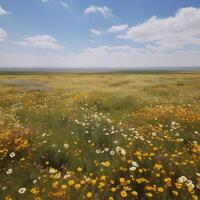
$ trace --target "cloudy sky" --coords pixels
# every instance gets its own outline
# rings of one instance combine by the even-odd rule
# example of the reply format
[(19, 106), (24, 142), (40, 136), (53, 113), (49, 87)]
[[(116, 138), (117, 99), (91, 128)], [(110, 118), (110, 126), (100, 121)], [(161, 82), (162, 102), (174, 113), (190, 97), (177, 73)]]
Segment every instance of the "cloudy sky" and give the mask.
[(91, 68), (122, 67), (139, 67), (158, 66), (162, 67), (169, 66), (200, 66), (200, 0), (97, 0), (0, 0), (0, 67), (79, 67)]

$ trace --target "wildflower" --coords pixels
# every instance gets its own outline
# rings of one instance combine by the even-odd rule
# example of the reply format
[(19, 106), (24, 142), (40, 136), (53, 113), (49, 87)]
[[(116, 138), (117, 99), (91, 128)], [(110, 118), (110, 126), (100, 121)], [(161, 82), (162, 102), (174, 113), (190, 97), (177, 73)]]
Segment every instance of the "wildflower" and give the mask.
[(158, 173), (155, 174), (158, 179), (161, 175)]
[(125, 179), (124, 178), (120, 178), (119, 181), (121, 183), (125, 183)]
[(116, 188), (112, 187), (111, 190), (111, 192), (116, 192)]
[(120, 193), (121, 197), (126, 198), (127, 196), (127, 192), (124, 190), (123, 189)]
[(108, 199), (109, 200), (114, 200), (114, 198), (110, 196)]
[(109, 148), (107, 148), (103, 149), (107, 152), (109, 151)]
[(114, 151), (110, 151), (110, 155), (112, 156), (116, 154), (115, 153)]
[(164, 193), (164, 189), (162, 187), (158, 187), (158, 192), (162, 193), (163, 191)]
[(146, 196), (150, 198), (153, 197), (153, 194), (149, 192), (150, 193), (145, 193)]
[(70, 148), (69, 147), (69, 146), (66, 142), (64, 145), (65, 150), (66, 149)]
[(160, 164), (155, 164), (154, 169), (158, 170), (162, 169), (162, 165)]
[(3, 187), (2, 188), (3, 191), (7, 189), (7, 186), (5, 186)]
[(199, 178), (200, 177), (200, 173), (196, 172), (196, 174)]
[(110, 166), (110, 162), (108, 161), (104, 162), (102, 162), (102, 165), (105, 167), (109, 167)]
[(81, 166), (80, 168), (79, 166), (77, 169), (78, 172), (81, 172), (82, 170)]
[(85, 180), (81, 180), (80, 182), (82, 186), (83, 185), (85, 184)]
[(76, 190), (77, 188), (77, 190), (81, 188), (81, 184), (77, 184), (73, 187), (75, 187)]
[(96, 184), (96, 180), (94, 179), (93, 178), (91, 182), (93, 186), (94, 185)]
[(154, 136), (155, 138), (156, 134), (155, 131), (154, 133), (153, 131), (152, 136)]
[(35, 178), (33, 181), (33, 184), (36, 184), (37, 182), (37, 180)]
[(171, 187), (172, 185), (171, 181), (173, 180), (169, 177), (168, 177), (164, 179), (164, 181), (168, 187)]
[(192, 195), (193, 200), (198, 200), (198, 196), (194, 195)]
[(132, 194), (133, 196), (137, 196), (138, 194), (136, 191), (132, 191)]
[(145, 178), (141, 177), (141, 178), (136, 179), (136, 182), (140, 184), (143, 183), (148, 183), (149, 181)]
[(128, 169), (131, 171), (135, 171), (137, 168), (134, 166), (133, 166)]
[(46, 133), (44, 133), (43, 132), (42, 137), (45, 137), (46, 135)]
[(123, 148), (118, 146), (117, 148), (116, 146), (116, 151), (119, 155), (121, 152), (122, 155), (126, 155), (126, 152), (124, 148), (123, 150)]
[(5, 200), (13, 200), (11, 196), (10, 195), (6, 197), (5, 196)]
[(67, 185), (63, 184), (62, 183), (61, 188), (62, 190), (66, 190), (67, 189)]
[(131, 165), (137, 168), (138, 167), (139, 167), (138, 163), (134, 161), (133, 160), (131, 164), (133, 164)]
[(12, 169), (8, 169), (6, 173), (7, 174), (9, 175), (12, 174), (13, 170)]
[(100, 154), (101, 151), (97, 149), (96, 152), (98, 154)]
[(18, 192), (20, 194), (24, 194), (26, 192), (26, 188), (24, 187), (23, 187), (19, 189)]
[(31, 191), (32, 194), (38, 194), (39, 192), (39, 188), (32, 188)]
[(61, 177), (61, 173), (58, 173), (54, 175), (55, 180), (56, 179), (59, 179)]
[(187, 179), (185, 176), (182, 176), (178, 178), (178, 182), (182, 183), (188, 180)]
[(52, 187), (55, 188), (57, 188), (59, 183), (60, 182), (56, 181), (52, 183)]
[(104, 182), (100, 182), (98, 187), (101, 188), (105, 186), (105, 183)]
[(71, 180), (68, 182), (70, 186), (74, 185), (75, 183), (75, 181), (73, 180)]
[(86, 196), (88, 197), (86, 198), (92, 198), (92, 196), (93, 196), (91, 192), (88, 192)]
[(9, 157), (10, 155), (10, 158), (14, 158), (16, 156), (15, 152), (11, 152), (13, 153), (10, 153)]
[(49, 172), (50, 174), (54, 174), (55, 172), (55, 174), (59, 171), (57, 169), (51, 168), (50, 167)]
[(182, 187), (182, 183), (178, 183), (180, 182), (176, 183), (175, 184), (175, 185), (177, 189), (181, 189)]
[(174, 196), (178, 196), (178, 192), (174, 190), (172, 192)]

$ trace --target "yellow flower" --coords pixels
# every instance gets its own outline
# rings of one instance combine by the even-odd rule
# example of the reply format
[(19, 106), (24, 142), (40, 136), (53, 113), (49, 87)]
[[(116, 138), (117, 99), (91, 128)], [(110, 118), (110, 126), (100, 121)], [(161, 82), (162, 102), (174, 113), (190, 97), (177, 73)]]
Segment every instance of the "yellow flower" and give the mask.
[(177, 189), (181, 189), (182, 188), (182, 184), (180, 183), (175, 183), (175, 185)]
[(124, 178), (120, 178), (119, 181), (121, 183), (125, 183), (125, 179)]
[(10, 197), (12, 196), (8, 196), (4, 199), (7, 200), (14, 200)]
[(32, 188), (31, 191), (32, 194), (38, 194), (39, 192), (39, 188)]
[(98, 187), (101, 188), (105, 186), (105, 183), (104, 182), (100, 182)]
[(149, 181), (145, 178), (141, 177), (141, 178), (136, 179), (136, 182), (140, 184), (143, 183), (148, 183)]
[(103, 180), (107, 179), (106, 178), (106, 176), (102, 175), (100, 179)]
[(82, 170), (81, 166), (80, 168), (79, 166), (77, 169), (78, 172), (81, 172)]
[(164, 189), (162, 187), (158, 187), (158, 192), (162, 193), (163, 191), (164, 193)]
[(138, 194), (136, 191), (132, 191), (132, 194), (133, 196), (137, 196)]
[(194, 200), (198, 200), (198, 196), (194, 195), (192, 195), (192, 197)]
[(108, 161), (104, 162), (102, 162), (102, 164), (103, 166), (108, 167), (110, 166), (110, 162)]
[(168, 177), (164, 179), (164, 181), (168, 187), (171, 187), (172, 185), (171, 181), (173, 180), (169, 177)]
[(112, 180), (110, 180), (110, 183), (112, 184), (116, 183)]
[(74, 187), (76, 188), (74, 189), (78, 189), (77, 190), (81, 188), (81, 185), (80, 184), (76, 184)]
[(80, 182), (82, 185), (85, 184), (85, 180), (81, 180)]
[(159, 178), (160, 176), (160, 174), (158, 173), (156, 173), (156, 177)]
[(144, 171), (141, 169), (137, 170), (141, 173)]
[(94, 179), (91, 180), (92, 185), (95, 185), (96, 184), (96, 180)]
[(75, 181), (73, 180), (71, 180), (68, 182), (70, 186), (74, 185), (75, 183)]
[(113, 197), (109, 197), (108, 200), (114, 200), (114, 198)]
[(194, 191), (192, 187), (188, 187), (188, 191), (192, 194), (194, 194)]
[(91, 198), (93, 196), (91, 192), (88, 192), (86, 196), (88, 197), (86, 198)]
[(55, 188), (57, 188), (59, 183), (60, 182), (56, 181), (52, 183), (52, 187)]
[(61, 189), (63, 190), (67, 189), (67, 185), (63, 184), (62, 186), (61, 184)]
[(120, 194), (122, 195), (120, 196), (124, 198), (127, 197), (127, 192), (123, 190), (122, 190)]
[(111, 190), (112, 192), (116, 192), (116, 188), (112, 187)]
[(153, 195), (152, 193), (145, 193), (146, 196), (150, 198), (154, 196)]
[(154, 169), (158, 170), (162, 169), (162, 165), (160, 164), (155, 164)]
[(178, 192), (176, 191), (172, 191), (172, 192), (174, 196), (178, 196)]

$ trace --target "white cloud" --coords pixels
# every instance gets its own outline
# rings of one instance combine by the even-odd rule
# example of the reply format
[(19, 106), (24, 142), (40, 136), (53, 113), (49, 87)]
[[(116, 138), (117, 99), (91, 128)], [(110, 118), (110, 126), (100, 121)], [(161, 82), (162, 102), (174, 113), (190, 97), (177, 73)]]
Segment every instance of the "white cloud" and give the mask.
[(68, 9), (69, 9), (69, 4), (63, 1), (59, 1), (60, 5), (62, 5), (63, 8)]
[(96, 29), (90, 29), (90, 32), (94, 35), (98, 36), (102, 34), (102, 32)]
[(73, 54), (69, 54), (61, 52), (57, 53), (44, 52), (32, 53), (12, 53), (0, 52), (0, 67), (17, 67), (21, 66), (26, 67), (40, 67), (44, 66), (51, 67), (89, 68), (89, 67), (93, 68), (122, 67), (149, 67), (147, 66), (161, 67), (178, 66), (176, 67), (193, 66), (200, 66), (200, 59), (199, 52), (191, 51), (181, 51), (173, 53), (169, 53), (157, 51), (150, 51), (146, 49), (141, 49), (133, 48), (129, 46), (101, 46), (94, 48), (88, 48), (83, 50), (79, 53)]
[(33, 47), (37, 48), (50, 49), (58, 49), (63, 48), (63, 46), (59, 44), (58, 44), (57, 40), (53, 37), (49, 35), (39, 35), (30, 37), (25, 37), (20, 41), (14, 42), (14, 44), (25, 46)]
[(126, 52), (130, 53), (132, 52), (137, 53), (146, 51), (144, 49), (134, 48), (131, 47), (127, 45), (117, 46), (101, 45), (103, 46), (99, 46), (95, 48), (87, 48), (82, 51), (85, 53), (99, 54), (103, 53), (104, 54), (111, 53), (111, 54), (119, 52), (123, 53)]
[(0, 42), (6, 41), (5, 40), (7, 36), (7, 34), (5, 30), (1, 28), (0, 29)]
[(124, 31), (128, 28), (128, 25), (126, 24), (121, 24), (123, 25), (118, 25), (112, 26), (112, 27), (108, 29), (108, 32), (112, 33)]
[(41, 0), (41, 2), (45, 3), (49, 1), (47, 0)]
[(181, 48), (187, 45), (200, 45), (200, 9), (192, 7), (183, 8), (178, 10), (175, 16), (166, 18), (159, 18), (155, 16), (152, 17), (143, 23), (132, 27), (128, 29), (126, 33), (118, 36), (118, 38), (127, 39), (131, 39), (137, 42), (144, 43), (153, 42), (156, 47), (166, 49), (172, 49)]
[(84, 13), (85, 15), (99, 12), (100, 14), (106, 18), (108, 17), (112, 17), (113, 16), (112, 11), (112, 10), (106, 6), (101, 7), (93, 5), (85, 9)]
[(0, 16), (8, 14), (10, 12), (6, 11), (0, 4)]

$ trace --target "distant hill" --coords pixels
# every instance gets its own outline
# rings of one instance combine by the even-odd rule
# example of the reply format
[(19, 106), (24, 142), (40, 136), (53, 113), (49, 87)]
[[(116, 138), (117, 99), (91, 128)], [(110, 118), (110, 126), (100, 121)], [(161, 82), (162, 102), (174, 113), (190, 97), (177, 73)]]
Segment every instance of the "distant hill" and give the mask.
[(55, 68), (50, 68), (46, 67), (38, 68), (26, 68), (21, 67), (17, 68), (0, 68), (0, 73), (13, 73), (11, 72), (20, 73), (42, 73), (40, 72), (47, 73), (60, 73), (64, 72), (67, 73), (67, 72), (72, 73), (142, 73), (151, 73), (151, 72), (155, 73), (164, 72), (162, 73), (170, 72), (174, 73), (175, 72), (200, 72), (200, 67), (141, 67), (125, 68), (121, 67), (111, 68)]

